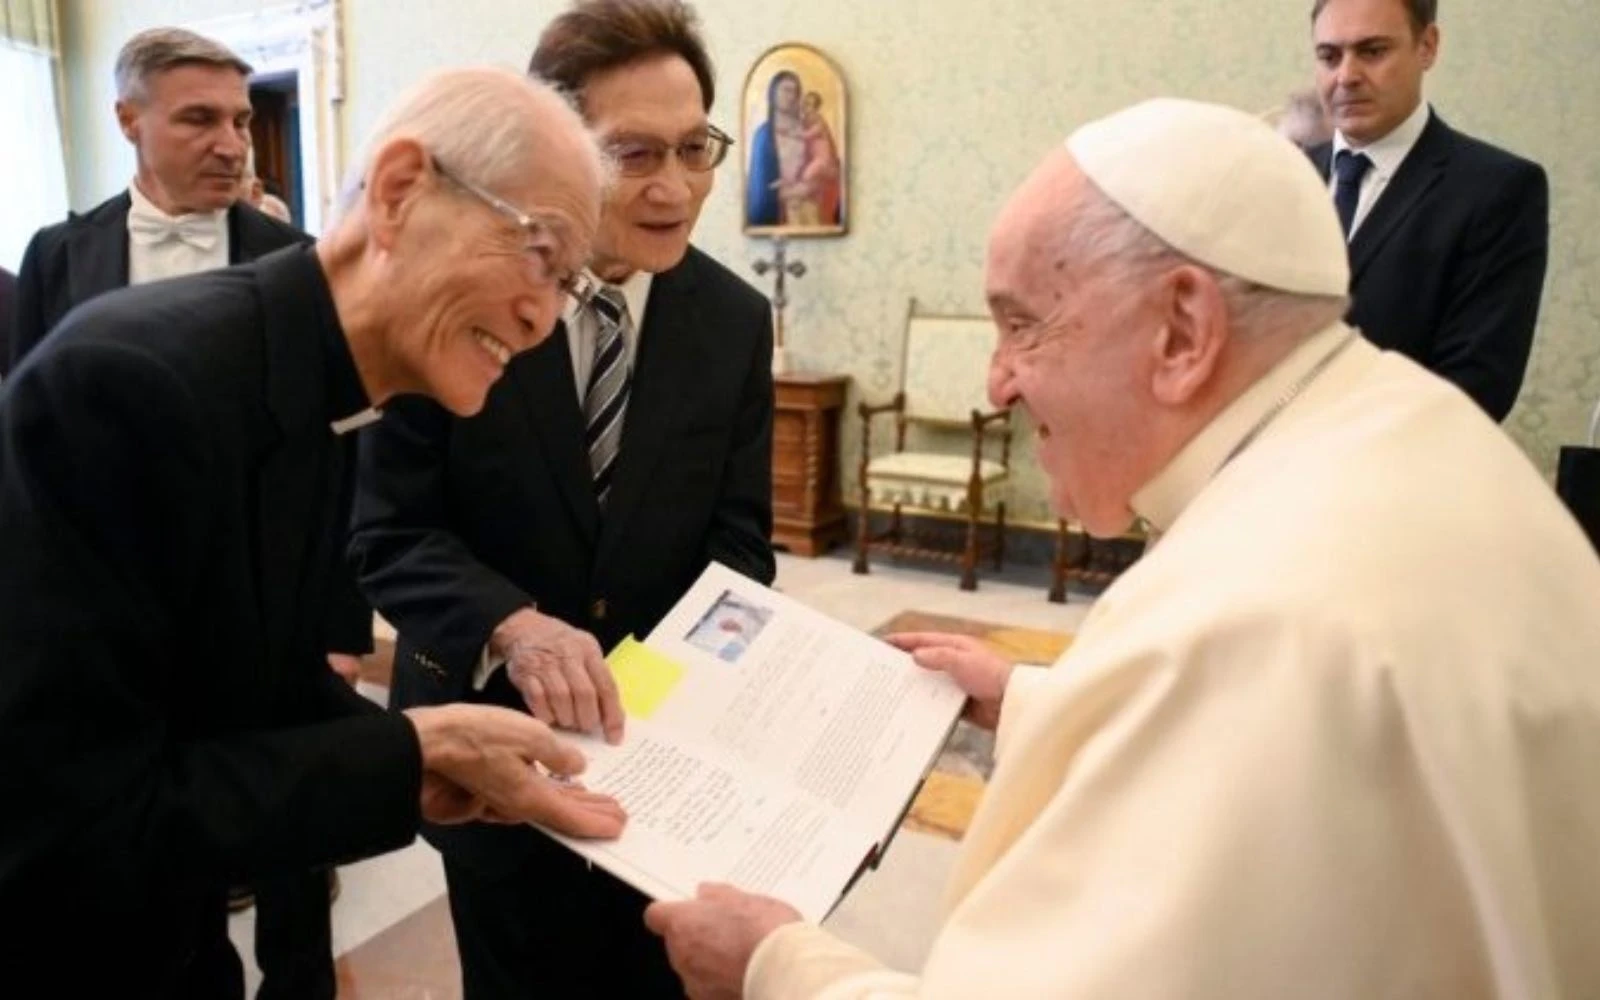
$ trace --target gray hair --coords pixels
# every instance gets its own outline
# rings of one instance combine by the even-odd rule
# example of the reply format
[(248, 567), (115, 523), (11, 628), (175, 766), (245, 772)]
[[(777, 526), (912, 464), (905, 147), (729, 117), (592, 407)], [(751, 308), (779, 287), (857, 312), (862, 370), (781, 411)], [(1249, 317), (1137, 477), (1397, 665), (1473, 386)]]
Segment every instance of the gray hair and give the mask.
[(1204, 270), (1215, 279), (1223, 296), (1235, 333), (1244, 339), (1282, 334), (1297, 339), (1310, 336), (1344, 316), (1348, 306), (1348, 296), (1308, 295), (1267, 287), (1219, 270), (1182, 253), (1145, 227), (1091, 184), (1085, 184), (1082, 195), (1058, 231), (1057, 248), (1065, 260), (1117, 284), (1134, 287), (1154, 281), (1162, 272), (1187, 264)]
[[(415, 140), (452, 173), (492, 192), (514, 183), (548, 148), (547, 135), (561, 130), (584, 138), (579, 147), (602, 186), (611, 178), (607, 163), (595, 138), (570, 99), (548, 85), (510, 70), (482, 68), (440, 71), (426, 78), (392, 105), (368, 137), (363, 152), (345, 178), (339, 203), (340, 216), (355, 206), (373, 157), (389, 141), (403, 136)], [(549, 128), (536, 130), (528, 128), (528, 111), (541, 113)]]
[(1276, 123), (1278, 133), (1303, 148), (1313, 147), (1331, 140), (1334, 130), (1319, 96), (1313, 87), (1293, 92), (1289, 95)]
[(149, 78), (181, 65), (201, 65), (233, 69), (246, 78), (253, 73), (253, 67), (225, 46), (194, 32), (180, 28), (165, 27), (151, 29), (138, 33), (124, 44), (115, 62), (114, 77), (118, 100), (138, 102), (147, 99)]

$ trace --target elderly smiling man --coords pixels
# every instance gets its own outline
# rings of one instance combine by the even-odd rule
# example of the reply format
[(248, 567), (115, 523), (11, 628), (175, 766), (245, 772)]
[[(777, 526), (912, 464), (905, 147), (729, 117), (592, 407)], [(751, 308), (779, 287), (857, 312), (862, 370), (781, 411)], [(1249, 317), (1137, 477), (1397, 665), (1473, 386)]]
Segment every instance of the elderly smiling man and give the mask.
[(1083, 127), (1036, 171), (1005, 209), (991, 239), (986, 280), (998, 332), (990, 395), (1029, 412), (1057, 506), (1099, 534), (1117, 534), (1139, 514), (1163, 537), (1102, 599), (1054, 669), (1012, 668), (970, 641), (922, 634), (898, 637), (926, 667), (947, 670), (972, 697), (975, 718), (998, 727), (997, 768), (956, 863), (946, 920), (919, 976), (888, 970), (772, 901), (719, 886), (648, 911), (692, 997), (817, 997), (1587, 997), (1600, 995), (1592, 929), (1600, 925), (1600, 794), (1592, 775), (1600, 750), (1600, 562), (1527, 459), (1462, 393), (1399, 355), (1381, 352), (1340, 322), (1348, 276), (1339, 225), (1319, 179), (1299, 152), (1249, 115), (1216, 106), (1161, 99)]
[(597, 145), (574, 111), (550, 89), (508, 71), (455, 70), (430, 78), (395, 107), (372, 141), (347, 213), (315, 247), (283, 249), (250, 265), (111, 292), (76, 310), (19, 368), (0, 395), (0, 798), (9, 804), (0, 831), (0, 924), (7, 928), (6, 954), (40, 967), (63, 996), (241, 997), (244, 981), (226, 934), (224, 895), (228, 884), (374, 855), (409, 843), (421, 822), (535, 821), (580, 835), (615, 836), (624, 820), (615, 802), (541, 775), (581, 769), (582, 757), (530, 716), (495, 707), (454, 705), (383, 714), (326, 667), (320, 638), (327, 563), (340, 555), (350, 487), (340, 436), (397, 393), (423, 393), (457, 414), (476, 413), (512, 353), (533, 347), (550, 333), (597, 226), (603, 166)]

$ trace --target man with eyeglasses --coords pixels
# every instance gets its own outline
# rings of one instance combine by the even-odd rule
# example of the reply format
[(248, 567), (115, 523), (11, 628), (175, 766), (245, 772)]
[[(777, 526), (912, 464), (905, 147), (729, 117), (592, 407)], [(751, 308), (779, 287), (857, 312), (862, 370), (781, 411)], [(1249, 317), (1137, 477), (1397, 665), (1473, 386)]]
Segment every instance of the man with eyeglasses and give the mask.
[[(123, 45), (114, 64), (117, 126), (135, 151), (135, 173), (126, 190), (89, 211), (37, 232), (22, 262), (14, 338), (0, 348), (0, 371), (19, 364), (73, 308), (114, 289), (252, 261), (287, 246), (310, 243), (311, 237), (260, 212), (239, 194), (240, 171), (251, 172), (249, 79), (254, 70), (224, 45), (183, 28), (157, 27), (138, 32)], [(256, 902), (256, 960), (263, 976), (258, 1000), (332, 1000), (336, 991), (329, 912), (331, 889), (337, 887), (335, 872), (285, 873), (236, 890), (229, 903), (238, 909)], [(346, 566), (335, 564), (329, 570), (337, 574), (325, 617), (328, 664), (353, 684), (373, 643), (373, 619)]]
[[(0, 794), (0, 916), (9, 956), (49, 971), (54, 991), (71, 996), (242, 998), (244, 981), (227, 933), (227, 886), (356, 860), (406, 845), (423, 822), (538, 822), (582, 836), (616, 836), (625, 820), (616, 802), (549, 777), (581, 771), (583, 755), (529, 715), (487, 705), (447, 705), (385, 714), (327, 668), (322, 626), (353, 479), (342, 437), (399, 394), (422, 394), (457, 415), (477, 412), (511, 356), (547, 338), (566, 299), (561, 282), (586, 259), (598, 220), (604, 162), (589, 129), (553, 89), (506, 70), (456, 70), (435, 75), (398, 103), (376, 132), (337, 224), (312, 247), (287, 247), (249, 264), (111, 291), (71, 312), (0, 390)], [(482, 203), (479, 191), (515, 209), (516, 220)], [(85, 961), (83, 928), (102, 930)]]
[[(518, 707), (558, 726), (618, 735), (622, 716), (602, 653), (630, 634), (646, 634), (713, 559), (766, 584), (776, 573), (770, 546), (771, 318), (766, 299), (687, 242), (731, 140), (708, 120), (715, 78), (690, 7), (672, 0), (584, 0), (546, 27), (529, 69), (573, 96), (615, 164), (588, 268), (599, 285), (587, 302), (572, 301), (549, 344), (514, 361), (479, 417), (459, 420), (427, 402), (398, 402), (364, 440), (352, 546), (366, 594), (399, 632), (393, 698), (399, 706), (469, 701)], [(643, 896), (534, 831), (474, 825), (426, 833), (443, 854), (467, 998), (682, 995), (660, 944), (642, 926)]]

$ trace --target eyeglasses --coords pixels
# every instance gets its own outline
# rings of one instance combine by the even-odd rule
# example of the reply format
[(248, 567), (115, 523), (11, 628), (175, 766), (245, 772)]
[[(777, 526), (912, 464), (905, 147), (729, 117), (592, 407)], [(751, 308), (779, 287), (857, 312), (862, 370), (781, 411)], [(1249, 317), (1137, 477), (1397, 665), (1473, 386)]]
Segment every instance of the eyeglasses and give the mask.
[(528, 242), (522, 253), (534, 265), (538, 280), (553, 282), (580, 307), (586, 307), (599, 289), (599, 284), (585, 271), (560, 270), (553, 266), (551, 258), (559, 239), (548, 224), (524, 212), (503, 199), (446, 168), (437, 158), (433, 156), (432, 163), (435, 171), (449, 182), (480, 200), (496, 211), (514, 221), (527, 234)]
[(686, 169), (695, 172), (705, 172), (713, 169), (724, 161), (735, 140), (714, 126), (707, 126), (705, 133), (675, 144), (651, 137), (625, 137), (607, 144), (607, 151), (623, 176), (636, 178), (651, 176), (663, 167), (669, 152), (674, 152)]

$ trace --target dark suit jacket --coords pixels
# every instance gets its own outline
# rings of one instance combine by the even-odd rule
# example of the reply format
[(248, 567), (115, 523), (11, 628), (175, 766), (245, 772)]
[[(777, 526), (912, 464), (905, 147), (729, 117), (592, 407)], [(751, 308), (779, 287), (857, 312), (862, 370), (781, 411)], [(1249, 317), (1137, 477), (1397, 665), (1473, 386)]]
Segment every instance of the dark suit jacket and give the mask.
[[(1539, 308), (1548, 254), (1548, 182), (1541, 166), (1455, 131), (1434, 112), (1418, 141), (1355, 234), (1349, 249), (1352, 277), (1350, 322), (1381, 348), (1397, 350), (1460, 387), (1497, 421), (1505, 418), (1516, 400), (1527, 364)], [(1331, 144), (1322, 144), (1309, 152), (1324, 178), (1329, 177)]]
[(5, 375), (4, 361), (10, 357), (14, 323), (14, 303), (16, 295), (16, 277), (4, 269), (0, 269), (0, 375)]
[[(129, 285), (129, 243), (126, 223), (132, 200), (126, 190), (83, 215), (72, 215), (65, 222), (39, 230), (30, 242), (21, 264), (13, 340), (8, 352), (0, 354), (0, 363), (9, 358), (11, 371), (75, 307), (106, 292)], [(247, 263), (289, 245), (309, 245), (312, 237), (240, 202), (228, 211), (230, 264)], [(372, 616), (342, 561), (334, 570), (338, 575), (327, 624), (327, 649), (361, 655), (372, 650)]]
[[(9, 952), (50, 968), (68, 995), (90, 995), (77, 978), (102, 975), (161, 996), (214, 901), (219, 921), (224, 888), (260, 876), (340, 863), (409, 843), (419, 823), (420, 757), (413, 728), (354, 694), (324, 663), (321, 622), (346, 454), (329, 428), (330, 399), (355, 376), (313, 252), (295, 247), (252, 264), (108, 293), (74, 312), (0, 390), (0, 802), (0, 916)], [(85, 927), (115, 928), (95, 941), (92, 961), (81, 957)], [(344, 353), (341, 367), (325, 333), (330, 323)], [(62, 967), (37, 956), (75, 956)]]
[(471, 676), (494, 627), (515, 610), (529, 605), (592, 633), (607, 651), (629, 633), (644, 637), (713, 559), (766, 584), (776, 573), (771, 547), (772, 319), (765, 299), (723, 267), (692, 248), (683, 263), (655, 277), (646, 311), (620, 450), (606, 512), (596, 506), (583, 438), (583, 421), (564, 327), (539, 347), (514, 358), (478, 417), (457, 421), (434, 404), (411, 398), (391, 404), (383, 421), (364, 433), (351, 549), (367, 598), (399, 631), (391, 704), (400, 706), (474, 699), (524, 707), (501, 669), (482, 693), (471, 691)]
[[(66, 221), (39, 230), (30, 242), (20, 268), (15, 333), (10, 353), (6, 355), (10, 370), (49, 333), (72, 308), (110, 290), (126, 286), (129, 281), (129, 242), (126, 222), (132, 201), (126, 190), (82, 215), (72, 214)], [(238, 202), (228, 212), (230, 264), (246, 263), (288, 245), (310, 243), (309, 235)]]

